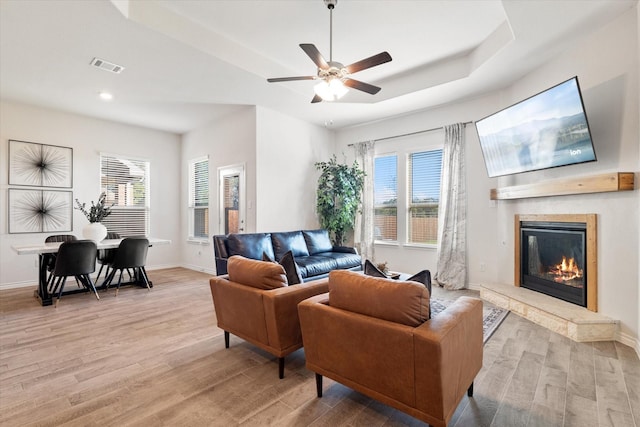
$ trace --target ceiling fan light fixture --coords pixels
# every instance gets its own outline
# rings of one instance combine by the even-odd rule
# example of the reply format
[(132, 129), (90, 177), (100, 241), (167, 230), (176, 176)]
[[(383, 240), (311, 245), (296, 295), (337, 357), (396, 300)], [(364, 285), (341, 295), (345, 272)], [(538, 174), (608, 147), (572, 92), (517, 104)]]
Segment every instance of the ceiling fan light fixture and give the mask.
[(335, 101), (343, 97), (348, 91), (347, 87), (344, 84), (341, 79), (335, 78), (327, 80), (321, 80), (318, 84), (314, 86), (314, 92), (319, 96), (325, 101)]

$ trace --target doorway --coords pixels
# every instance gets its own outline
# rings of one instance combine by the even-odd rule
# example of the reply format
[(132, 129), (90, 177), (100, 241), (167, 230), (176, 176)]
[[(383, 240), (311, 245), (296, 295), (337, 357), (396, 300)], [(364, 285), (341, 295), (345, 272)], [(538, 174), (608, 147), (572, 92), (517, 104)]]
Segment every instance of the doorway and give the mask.
[(243, 233), (245, 229), (245, 175), (244, 164), (221, 167), (218, 168), (220, 201), (219, 224), (219, 232), (222, 234), (239, 233)]

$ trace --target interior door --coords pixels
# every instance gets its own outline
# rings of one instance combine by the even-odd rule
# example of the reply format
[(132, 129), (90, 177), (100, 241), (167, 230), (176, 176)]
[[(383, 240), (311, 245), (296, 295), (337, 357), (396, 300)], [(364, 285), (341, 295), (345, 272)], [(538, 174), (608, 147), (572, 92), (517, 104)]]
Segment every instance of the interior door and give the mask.
[(219, 214), (219, 230), (220, 234), (239, 233), (245, 232), (245, 176), (244, 165), (232, 165), (218, 168), (219, 176), (220, 211)]

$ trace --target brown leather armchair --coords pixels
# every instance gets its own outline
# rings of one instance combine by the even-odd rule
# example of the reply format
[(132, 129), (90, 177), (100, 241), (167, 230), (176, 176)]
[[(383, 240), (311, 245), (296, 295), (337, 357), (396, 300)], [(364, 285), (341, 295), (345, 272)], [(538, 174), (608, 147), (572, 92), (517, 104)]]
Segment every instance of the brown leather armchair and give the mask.
[(475, 298), (461, 297), (444, 311), (429, 320), (429, 292), (422, 284), (370, 277), (347, 271), (332, 271), (329, 276), (329, 293), (308, 299), (298, 305), (305, 350), (307, 368), (315, 372), (318, 397), (322, 397), (322, 377), (326, 376), (355, 390), (434, 426), (446, 426), (465, 393), (472, 397), (474, 378), (481, 368), (483, 356), (482, 302)]
[(299, 302), (308, 298), (328, 291), (327, 279), (288, 286), (285, 272), (282, 266), (276, 263), (253, 260), (238, 256), (231, 256), (228, 261), (228, 275), (210, 278), (210, 285), (218, 326), (225, 331), (225, 347), (229, 349), (229, 333), (233, 334), (272, 354), (278, 358), (279, 366), (279, 378), (284, 378), (284, 364), (285, 356), (302, 347), (302, 341), (297, 308)]

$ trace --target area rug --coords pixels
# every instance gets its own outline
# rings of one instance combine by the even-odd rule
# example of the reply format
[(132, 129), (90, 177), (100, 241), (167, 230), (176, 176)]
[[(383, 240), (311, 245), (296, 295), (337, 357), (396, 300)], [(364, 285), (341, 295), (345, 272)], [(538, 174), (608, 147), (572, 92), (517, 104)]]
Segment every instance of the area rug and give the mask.
[[(509, 313), (509, 311), (491, 305), (483, 301), (483, 343), (486, 343), (487, 341), (499, 326)], [(434, 316), (446, 309), (454, 300), (448, 300), (437, 298), (431, 298), (430, 304), (431, 308), (431, 315)]]

